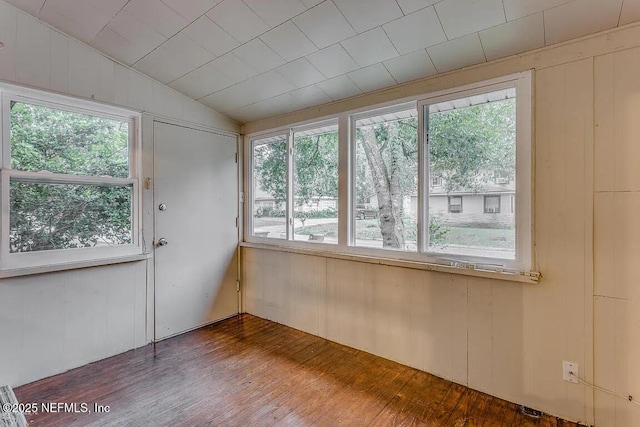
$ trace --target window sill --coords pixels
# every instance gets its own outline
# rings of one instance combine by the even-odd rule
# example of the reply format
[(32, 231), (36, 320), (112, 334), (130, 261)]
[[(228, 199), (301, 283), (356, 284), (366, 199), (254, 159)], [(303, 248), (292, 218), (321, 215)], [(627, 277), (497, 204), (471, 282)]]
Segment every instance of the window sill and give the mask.
[(540, 280), (540, 274), (531, 272), (527, 274), (521, 272), (494, 271), (468, 268), (462, 268), (453, 266), (424, 262), (370, 256), (321, 250), (292, 247), (261, 243), (241, 242), (239, 246), (249, 248), (271, 250), (298, 254), (318, 256), (328, 258), (345, 260), (413, 269), (463, 275), (531, 284), (537, 284)]
[(29, 267), (25, 267), (10, 269), (0, 269), (0, 279), (47, 273), (71, 270), (125, 263), (146, 260), (151, 258), (151, 254), (137, 254), (115, 257), (79, 261), (64, 263), (44, 265)]

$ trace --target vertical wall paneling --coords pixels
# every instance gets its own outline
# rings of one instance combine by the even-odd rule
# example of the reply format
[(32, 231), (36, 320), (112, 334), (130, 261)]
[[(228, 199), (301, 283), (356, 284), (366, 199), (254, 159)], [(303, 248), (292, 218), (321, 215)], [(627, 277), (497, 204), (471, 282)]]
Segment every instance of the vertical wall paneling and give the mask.
[(0, 359), (0, 378), (3, 383), (18, 385), (56, 374), (75, 367), (111, 356), (147, 343), (144, 337), (144, 320), (140, 326), (141, 314), (146, 313), (145, 288), (145, 261), (9, 279), (4, 279), (0, 284), (0, 331), (2, 339), (10, 345), (4, 346)]
[[(594, 377), (596, 384), (624, 396), (630, 395), (635, 397), (640, 395), (640, 368), (636, 365), (640, 357), (640, 289), (638, 285), (636, 267), (640, 254), (640, 223), (637, 218), (640, 207), (640, 169), (637, 165), (640, 158), (640, 145), (637, 140), (640, 129), (640, 83), (637, 77), (640, 72), (640, 47), (596, 57), (594, 66), (595, 88), (595, 132), (594, 257)], [(640, 407), (622, 399), (613, 397), (601, 392), (595, 392), (595, 416), (597, 426), (623, 426), (640, 425)]]
[[(546, 264), (545, 276), (550, 280), (532, 292), (531, 314), (537, 342), (546, 343), (530, 350), (537, 352), (535, 368), (536, 372), (557, 372), (563, 360), (572, 360), (585, 367), (585, 266), (586, 232), (588, 217), (585, 201), (592, 190), (585, 179), (588, 174), (585, 154), (593, 145), (593, 63), (592, 58), (540, 70), (537, 74), (537, 137), (536, 212), (538, 236), (538, 251), (542, 263)], [(548, 405), (555, 413), (563, 410), (575, 413), (585, 412), (584, 387), (561, 381), (561, 376), (550, 376), (536, 379), (535, 392), (549, 400)]]

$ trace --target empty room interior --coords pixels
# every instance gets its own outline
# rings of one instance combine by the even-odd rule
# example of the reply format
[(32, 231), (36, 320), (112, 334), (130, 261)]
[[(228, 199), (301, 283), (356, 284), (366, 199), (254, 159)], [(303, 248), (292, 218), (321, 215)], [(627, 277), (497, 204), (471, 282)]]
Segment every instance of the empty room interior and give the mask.
[(640, 260), (640, 0), (0, 0), (0, 426), (248, 426), (418, 425), (441, 426), (640, 426), (640, 285), (632, 267)]

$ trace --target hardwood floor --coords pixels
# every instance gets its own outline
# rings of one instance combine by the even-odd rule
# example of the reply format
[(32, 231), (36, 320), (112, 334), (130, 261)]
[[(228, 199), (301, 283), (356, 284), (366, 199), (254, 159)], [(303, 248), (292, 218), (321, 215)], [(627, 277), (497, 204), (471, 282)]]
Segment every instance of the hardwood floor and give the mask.
[[(207, 425), (240, 426), (374, 425), (485, 426), (576, 426), (549, 416), (537, 419), (523, 415), (516, 405), (388, 360), (249, 315), (243, 315), (201, 329), (20, 387), (14, 391), (21, 403), (77, 403), (79, 412), (40, 413), (26, 416), (31, 426), (196, 426)], [(81, 413), (83, 402), (92, 412), (95, 404), (109, 406), (109, 413)]]

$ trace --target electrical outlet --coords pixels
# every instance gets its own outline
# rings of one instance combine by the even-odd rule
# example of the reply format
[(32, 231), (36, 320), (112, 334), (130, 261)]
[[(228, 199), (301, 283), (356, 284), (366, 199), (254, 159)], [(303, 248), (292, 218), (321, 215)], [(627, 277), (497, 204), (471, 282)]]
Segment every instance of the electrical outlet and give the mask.
[(574, 383), (579, 383), (578, 379), (579, 375), (579, 365), (573, 362), (563, 361), (563, 380)]

